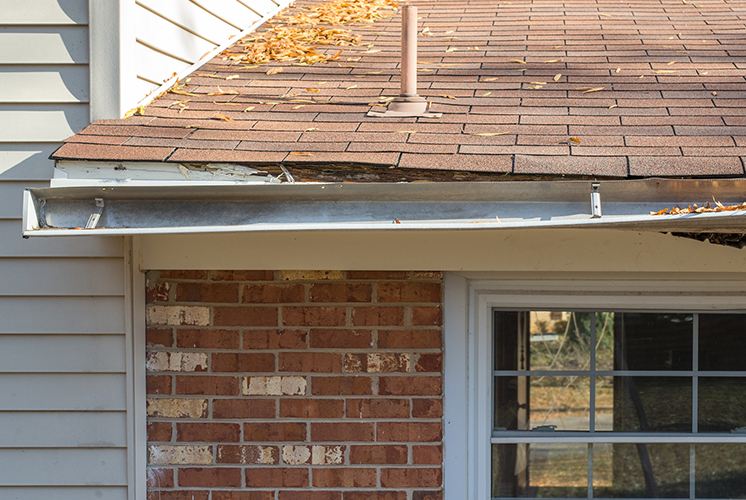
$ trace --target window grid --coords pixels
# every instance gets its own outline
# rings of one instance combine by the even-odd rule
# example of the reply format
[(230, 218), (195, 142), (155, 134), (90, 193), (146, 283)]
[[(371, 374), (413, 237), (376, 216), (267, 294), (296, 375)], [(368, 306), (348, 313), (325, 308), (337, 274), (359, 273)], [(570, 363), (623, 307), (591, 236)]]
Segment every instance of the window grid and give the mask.
[[(589, 431), (527, 431), (493, 430), (491, 444), (574, 443), (587, 443), (587, 497), (578, 500), (603, 499), (594, 495), (593, 486), (593, 454), (594, 444), (614, 444), (618, 443), (641, 444), (663, 444), (676, 443), (689, 444), (689, 499), (694, 500), (696, 496), (696, 462), (695, 443), (715, 444), (722, 443), (746, 443), (746, 434), (732, 433), (699, 433), (698, 424), (699, 377), (703, 374), (699, 369), (699, 313), (692, 313), (692, 370), (596, 370), (597, 356), (597, 318), (595, 313), (590, 317), (590, 361), (588, 370), (493, 370), (493, 384), (497, 376), (554, 376), (589, 377), (590, 389), (589, 414)], [(633, 377), (658, 376), (690, 378), (692, 382), (692, 425), (690, 433), (596, 431), (596, 384), (598, 377)], [(725, 377), (746, 378), (746, 371), (705, 371), (704, 376), (714, 378)], [(493, 497), (492, 500), (515, 500), (516, 497)], [(574, 310), (570, 312), (610, 312), (608, 311), (587, 311)], [(570, 497), (561, 497), (561, 500), (577, 500)], [(494, 413), (491, 417), (494, 429)], [(620, 313), (635, 311), (613, 311)], [(494, 403), (491, 407), (493, 412), (495, 408)], [(491, 394), (495, 395), (494, 386)]]

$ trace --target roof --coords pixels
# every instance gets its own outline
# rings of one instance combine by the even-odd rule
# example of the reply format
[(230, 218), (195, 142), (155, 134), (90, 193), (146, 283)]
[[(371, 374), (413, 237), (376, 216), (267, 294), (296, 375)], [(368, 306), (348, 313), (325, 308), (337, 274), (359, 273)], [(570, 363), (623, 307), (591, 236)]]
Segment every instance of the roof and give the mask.
[[(366, 117), (381, 97), (398, 94), (399, 16), (348, 27), (363, 38), (361, 45), (345, 48), (337, 61), (310, 65), (277, 62), (251, 66), (225, 57), (243, 50), (239, 43), (189, 77), (180, 94), (166, 93), (155, 100), (139, 117), (94, 123), (69, 140), (53, 155), (56, 159), (185, 162), (232, 162), (266, 166), (281, 164), (321, 172), (343, 168), (347, 172), (386, 172), (392, 175), (461, 173), (612, 177), (681, 176), (743, 176), (746, 145), (746, 3), (739, 0), (575, 0), (569, 3), (552, 0), (431, 0), (414, 2), (420, 6), (420, 93), (431, 102), (431, 110), (444, 113), (440, 118), (396, 119)], [(300, 1), (290, 10), (295, 12), (319, 1)]]

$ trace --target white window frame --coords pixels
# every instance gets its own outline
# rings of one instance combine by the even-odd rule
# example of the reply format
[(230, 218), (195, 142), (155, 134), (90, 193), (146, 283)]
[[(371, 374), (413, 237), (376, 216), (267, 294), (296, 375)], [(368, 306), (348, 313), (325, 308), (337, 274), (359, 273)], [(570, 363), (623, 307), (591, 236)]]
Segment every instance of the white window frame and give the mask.
[[(696, 278), (676, 274), (656, 276), (652, 279), (643, 275), (596, 274), (588, 279), (580, 276), (559, 279), (528, 275), (524, 278), (508, 275), (446, 273), (444, 299), (444, 427), (444, 483), (446, 500), (482, 500), (490, 498), (490, 477), (492, 429), (492, 313), (494, 309), (604, 309), (608, 310), (730, 312), (746, 310), (746, 282), (738, 280), (721, 280), (706, 274)], [(695, 442), (688, 436), (683, 439), (686, 443)], [(746, 442), (746, 438), (737, 437), (733, 440)]]

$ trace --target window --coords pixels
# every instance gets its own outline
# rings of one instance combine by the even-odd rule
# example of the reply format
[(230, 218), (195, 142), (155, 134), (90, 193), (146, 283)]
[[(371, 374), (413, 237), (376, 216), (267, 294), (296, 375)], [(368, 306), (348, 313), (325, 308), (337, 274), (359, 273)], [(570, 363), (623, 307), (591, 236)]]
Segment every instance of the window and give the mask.
[(493, 311), (492, 374), (491, 494), (493, 498), (746, 498), (746, 315), (721, 313), (581, 311), (497, 310)]

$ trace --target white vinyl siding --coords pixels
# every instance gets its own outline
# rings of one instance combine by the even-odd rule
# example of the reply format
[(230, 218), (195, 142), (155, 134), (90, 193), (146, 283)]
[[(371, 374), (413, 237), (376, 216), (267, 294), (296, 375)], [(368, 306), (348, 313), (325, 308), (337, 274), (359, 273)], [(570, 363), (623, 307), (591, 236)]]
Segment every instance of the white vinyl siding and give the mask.
[(85, 239), (23, 240), (21, 236), (21, 203), (23, 188), (46, 186), (54, 168), (48, 156), (68, 137), (89, 123), (89, 71), (88, 0), (0, 0), (3, 15), (0, 24), (0, 379), (0, 499), (6, 500), (36, 500), (44, 497), (59, 500), (125, 500), (127, 496), (126, 362), (124, 304), (124, 277), (121, 239)]

